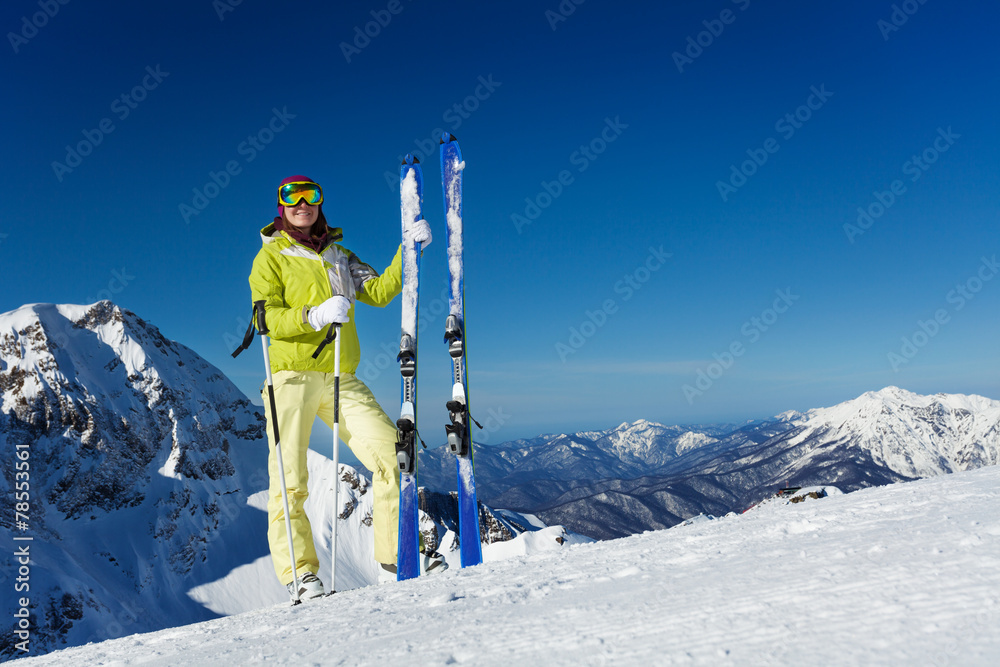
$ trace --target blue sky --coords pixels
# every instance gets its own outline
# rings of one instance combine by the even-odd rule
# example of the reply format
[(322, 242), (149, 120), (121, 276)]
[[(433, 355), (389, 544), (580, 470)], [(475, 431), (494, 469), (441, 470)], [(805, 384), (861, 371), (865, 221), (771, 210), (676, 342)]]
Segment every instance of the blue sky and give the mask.
[[(284, 176), (305, 172), (325, 186), (327, 218), (345, 229), (345, 244), (378, 269), (389, 263), (399, 239), (399, 202), (391, 182), (404, 152), (426, 153), (435, 129), (453, 131), (465, 153), (466, 286), (471, 404), (492, 443), (546, 432), (604, 428), (641, 418), (670, 423), (736, 421), (832, 404), (892, 384), (922, 393), (977, 393), (1000, 399), (1000, 280), (996, 280), (999, 138), (996, 120), (1000, 52), (991, 44), (1000, 9), (989, 3), (847, 1), (838, 3), (542, 1), (490, 4), (409, 0), (345, 3), (193, 2), (97, 3), (14, 0), (3, 5), (3, 131), (0, 312), (33, 302), (87, 303), (108, 296), (204, 356), (254, 398), (263, 376), (257, 348), (234, 361), (228, 356), (250, 310), (247, 276), (259, 243), (258, 230), (274, 216), (274, 188)], [(425, 214), (437, 235), (423, 261), (420, 421), (427, 444), (442, 443), (449, 381), (440, 298), (445, 286), (444, 232), (437, 153), (425, 162)], [(398, 410), (398, 370), (390, 361), (398, 337), (399, 302), (383, 310), (358, 309), (363, 358), (361, 373), (393, 418)]]

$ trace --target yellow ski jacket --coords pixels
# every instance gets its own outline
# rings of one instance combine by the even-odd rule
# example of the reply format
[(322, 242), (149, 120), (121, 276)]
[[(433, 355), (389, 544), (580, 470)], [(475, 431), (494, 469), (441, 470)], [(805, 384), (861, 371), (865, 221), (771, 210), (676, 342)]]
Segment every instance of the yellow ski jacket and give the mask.
[(383, 308), (402, 290), (401, 246), (388, 267), (380, 274), (350, 251), (337, 243), (343, 238), (341, 228), (331, 228), (329, 237), (332, 241), (319, 253), (293, 240), (282, 231), (276, 231), (273, 223), (261, 230), (262, 247), (255, 258), (249, 279), (253, 302), (264, 300), (266, 322), (271, 339), (270, 360), (272, 372), (287, 370), (334, 372), (334, 345), (327, 345), (317, 360), (311, 357), (325, 336), (327, 331), (315, 331), (307, 320), (307, 311), (335, 295), (344, 295), (352, 303), (349, 312), (350, 321), (341, 327), (341, 373), (355, 373), (360, 360), (360, 347), (354, 320), (354, 305), (356, 301)]

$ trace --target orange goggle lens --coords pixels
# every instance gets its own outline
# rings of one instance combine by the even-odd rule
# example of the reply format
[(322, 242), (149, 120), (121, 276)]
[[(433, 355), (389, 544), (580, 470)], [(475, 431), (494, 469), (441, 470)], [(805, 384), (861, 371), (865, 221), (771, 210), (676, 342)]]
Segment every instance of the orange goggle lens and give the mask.
[(278, 190), (278, 204), (282, 206), (287, 206), (291, 207), (297, 205), (301, 199), (310, 205), (318, 205), (323, 203), (323, 195), (321, 187), (317, 184), (312, 182), (292, 182), (280, 186)]

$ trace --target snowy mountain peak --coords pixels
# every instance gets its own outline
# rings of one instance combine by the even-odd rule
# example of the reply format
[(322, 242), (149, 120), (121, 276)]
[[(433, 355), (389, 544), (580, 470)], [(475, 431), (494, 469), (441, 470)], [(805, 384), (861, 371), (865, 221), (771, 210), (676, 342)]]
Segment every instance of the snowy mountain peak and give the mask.
[(628, 429), (629, 430), (639, 430), (652, 427), (655, 428), (667, 428), (665, 425), (647, 420), (643, 419), (639, 419), (632, 423), (624, 422), (618, 427), (618, 430)]
[(718, 439), (705, 434), (688, 431), (677, 438), (675, 449), (678, 456), (703, 446), (717, 442)]
[(780, 422), (793, 423), (805, 418), (804, 414), (795, 410), (789, 410), (779, 414), (774, 417), (775, 420)]
[(921, 395), (891, 386), (878, 391), (867, 392), (859, 397), (828, 408), (819, 408), (808, 411), (805, 415), (806, 419), (813, 422), (824, 421), (835, 426), (841, 426), (851, 422), (869, 422), (878, 420), (887, 415), (898, 414), (902, 412), (920, 412), (940, 414), (951, 413), (955, 414), (981, 412), (994, 417), (1000, 415), (1000, 402), (976, 395), (945, 394)]
[(0, 316), (0, 410), (6, 418), (8, 438), (40, 439), (35, 448), (51, 447), (52, 454), (61, 464), (50, 469), (59, 507), (70, 517), (126, 506), (146, 496), (143, 488), (153, 473), (174, 478), (210, 479), (218, 482), (220, 491), (235, 469), (229, 457), (229, 437), (260, 437), (263, 423), (244, 395), (217, 370), (189, 349), (165, 338), (155, 326), (106, 300), (88, 306), (33, 304)]
[[(188, 348), (164, 338), (156, 327), (106, 300), (85, 306), (34, 304), (0, 315), (0, 453), (9, 458), (17, 448), (30, 450), (31, 500), (30, 533), (44, 559), (35, 565), (31, 586), (32, 601), (47, 612), (34, 637), (39, 645), (57, 646), (71, 630), (78, 641), (126, 614), (136, 615), (122, 601), (138, 601), (131, 609), (144, 607), (142, 627), (160, 627), (174, 618), (207, 618), (205, 610), (185, 596), (191, 582), (207, 574), (208, 556), (224, 527), (252, 518), (246, 511), (246, 495), (266, 483), (266, 449), (258, 446), (264, 434), (262, 415), (224, 375)], [(13, 477), (0, 476), (0, 491), (13, 497)], [(10, 538), (14, 526), (0, 525)]]
[(826, 440), (869, 452), (874, 462), (908, 478), (924, 477), (1000, 463), (1000, 402), (976, 395), (940, 394), (925, 396), (890, 386), (831, 407), (809, 410), (797, 424), (803, 430), (795, 436), (798, 442), (820, 435)]
[(604, 432), (596, 442), (602, 450), (622, 461), (651, 466), (660, 465), (682, 452), (702, 442), (702, 434), (688, 434), (682, 427), (665, 425), (641, 419), (631, 423), (625, 422), (614, 429)]
[(893, 385), (889, 385), (880, 390), (866, 392), (861, 397), (875, 397), (887, 400), (892, 400), (905, 401), (919, 398), (919, 395), (909, 391)]

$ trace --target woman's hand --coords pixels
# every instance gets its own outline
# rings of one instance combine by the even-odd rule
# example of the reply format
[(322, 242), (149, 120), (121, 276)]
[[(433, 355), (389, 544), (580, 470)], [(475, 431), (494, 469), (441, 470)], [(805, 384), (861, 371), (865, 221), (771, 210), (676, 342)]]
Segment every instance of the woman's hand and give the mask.
[(411, 240), (423, 245), (421, 249), (425, 249), (431, 243), (432, 239), (431, 229), (429, 224), (424, 218), (407, 224), (404, 232), (404, 236), (407, 240)]
[(349, 300), (341, 294), (330, 298), (321, 304), (310, 309), (307, 316), (309, 324), (317, 331), (321, 330), (329, 324), (344, 324), (349, 322), (348, 312), (351, 305)]

